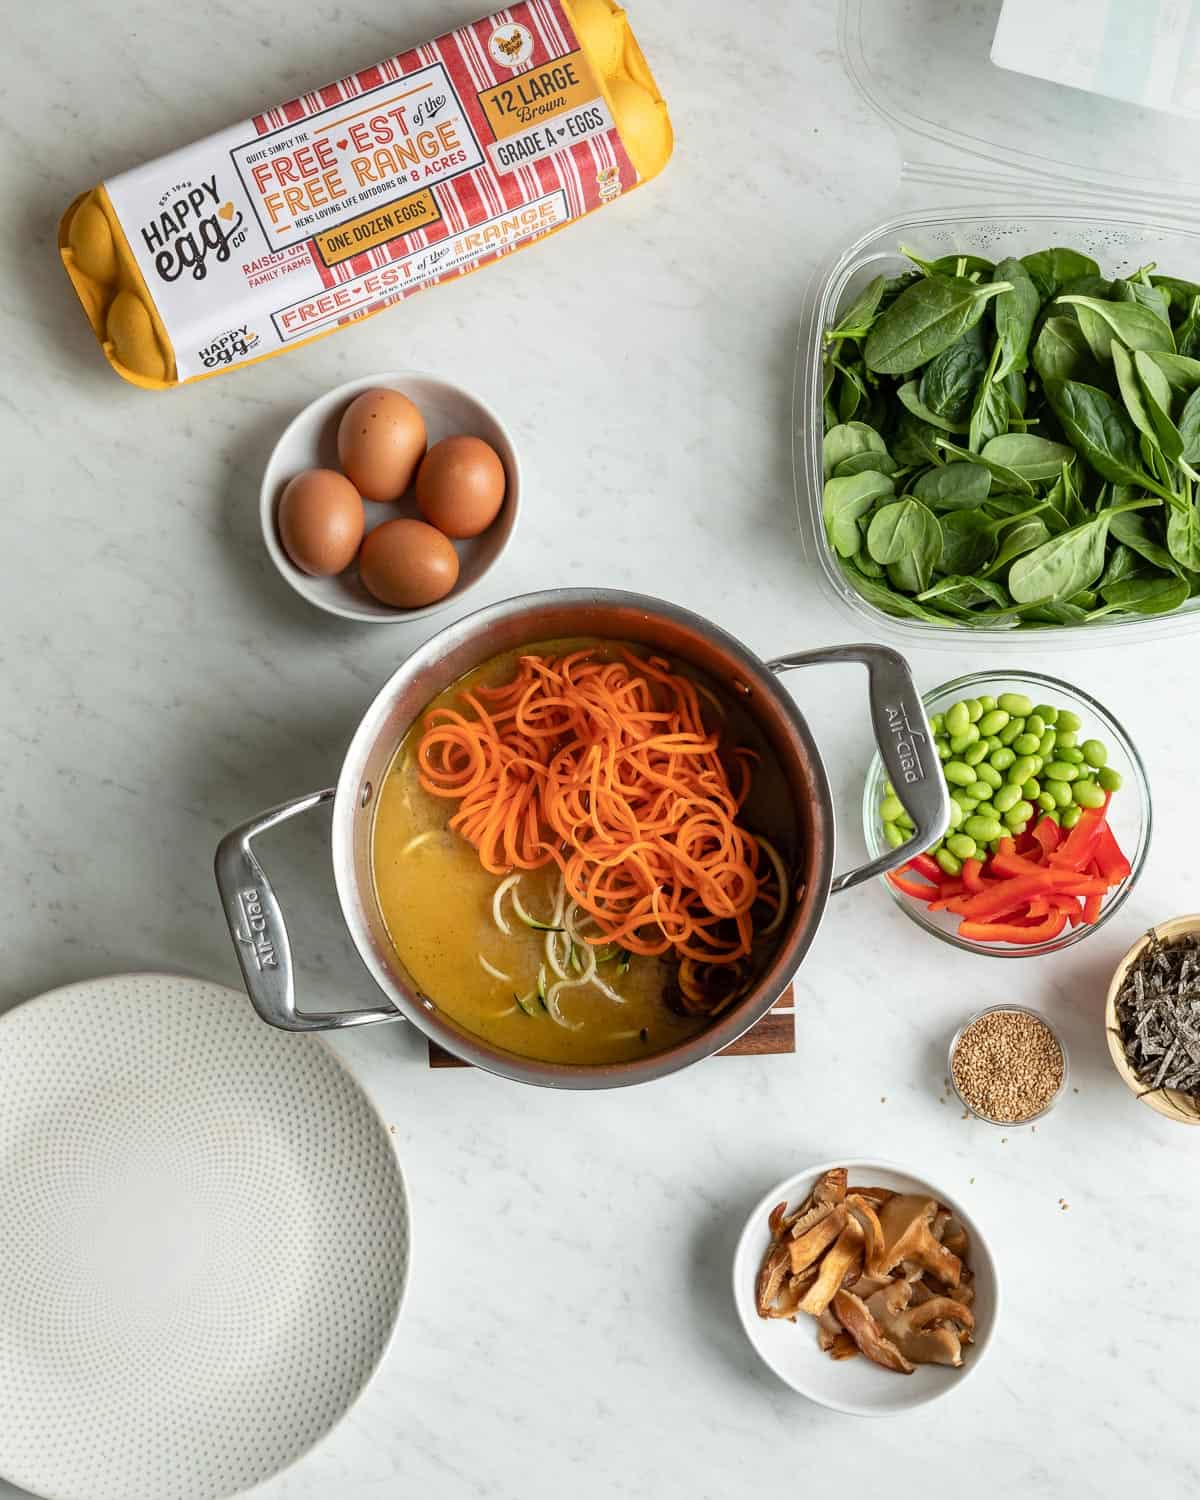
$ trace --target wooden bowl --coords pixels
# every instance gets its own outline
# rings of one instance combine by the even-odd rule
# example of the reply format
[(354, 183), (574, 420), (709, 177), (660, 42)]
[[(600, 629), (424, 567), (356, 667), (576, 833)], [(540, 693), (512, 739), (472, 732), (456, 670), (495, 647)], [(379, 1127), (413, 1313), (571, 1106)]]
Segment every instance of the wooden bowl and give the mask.
[[(1151, 1090), (1138, 1077), (1127, 1060), (1117, 1023), (1116, 1000), (1129, 970), (1149, 941), (1149, 934), (1145, 934), (1128, 950), (1115, 971), (1108, 990), (1105, 1009), (1105, 1030), (1110, 1055), (1117, 1072), (1131, 1092), (1142, 1102), (1166, 1118), (1187, 1125), (1200, 1125), (1200, 1098), (1169, 1088)], [(1200, 914), (1191, 914), (1156, 924), (1154, 930), (1161, 941), (1168, 942), (1187, 934), (1200, 932)]]

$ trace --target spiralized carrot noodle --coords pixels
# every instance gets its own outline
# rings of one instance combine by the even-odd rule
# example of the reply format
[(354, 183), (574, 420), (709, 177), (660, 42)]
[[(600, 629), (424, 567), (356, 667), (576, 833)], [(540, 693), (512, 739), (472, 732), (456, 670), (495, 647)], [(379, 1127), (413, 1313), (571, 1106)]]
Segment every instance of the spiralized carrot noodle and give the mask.
[[(596, 946), (616, 941), (632, 954), (674, 954), (710, 965), (735, 963), (749, 954), (754, 934), (752, 910), (759, 901), (777, 912), (785, 894), (757, 840), (737, 820), (750, 786), (753, 751), (732, 747), (722, 759), (719, 733), (705, 726), (697, 686), (658, 657), (640, 658), (622, 648), (623, 660), (606, 660), (587, 649), (560, 656), (524, 656), (510, 682), (459, 693), (458, 708), (438, 708), (427, 714), (417, 752), (420, 782), (427, 792), (460, 803), (449, 824), (475, 847), (485, 869), (497, 875), (558, 864), (568, 897), (596, 920), (586, 940)], [(726, 761), (733, 762), (734, 790)]]

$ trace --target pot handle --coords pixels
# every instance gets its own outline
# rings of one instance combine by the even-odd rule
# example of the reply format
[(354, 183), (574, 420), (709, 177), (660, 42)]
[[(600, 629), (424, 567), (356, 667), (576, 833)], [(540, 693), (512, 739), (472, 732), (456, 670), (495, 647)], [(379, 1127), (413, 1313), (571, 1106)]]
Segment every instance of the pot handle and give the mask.
[(891, 849), (860, 867), (834, 877), (831, 890), (836, 893), (901, 866), (944, 834), (949, 822), (949, 797), (936, 753), (932, 731), (905, 659), (893, 649), (871, 643), (858, 643), (791, 654), (767, 661), (767, 668), (778, 674), (806, 665), (851, 662), (863, 662), (869, 673), (869, 700), (875, 739), (889, 780), (917, 828), (912, 838), (898, 848)]
[(319, 1014), (302, 1014), (296, 1007), (290, 944), (282, 911), (271, 884), (252, 848), (253, 839), (272, 828), (334, 798), (335, 788), (328, 788), (277, 806), (238, 826), (222, 838), (215, 855), (214, 871), (220, 897), (249, 998), (260, 1017), (269, 1024), (288, 1031), (318, 1031), (399, 1018), (399, 1012), (389, 1005), (380, 1008)]

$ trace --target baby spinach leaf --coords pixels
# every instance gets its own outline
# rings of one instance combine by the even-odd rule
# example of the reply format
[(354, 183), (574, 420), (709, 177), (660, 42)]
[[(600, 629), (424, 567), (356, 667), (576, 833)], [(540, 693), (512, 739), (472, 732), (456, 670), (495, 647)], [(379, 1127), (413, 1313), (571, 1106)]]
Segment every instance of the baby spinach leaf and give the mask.
[(925, 505), (910, 496), (882, 507), (873, 515), (867, 537), (868, 551), (875, 561), (887, 566), (898, 563), (907, 556), (914, 557), (920, 565), (918, 570), (927, 579), (940, 557), (942, 545), (941, 529), (936, 517)]
[(1109, 300), (1135, 302), (1149, 309), (1165, 323), (1170, 324), (1170, 302), (1165, 292), (1149, 283), (1134, 279), (1120, 278), (1112, 281)]
[(862, 406), (870, 398), (863, 375), (852, 365), (844, 365), (836, 360), (832, 361), (842, 377), (840, 382), (836, 404), (837, 415), (841, 423), (848, 423), (853, 419)]
[(1200, 284), (1173, 276), (1153, 274), (1149, 276), (1150, 284), (1164, 292), (1169, 299), (1171, 310), (1181, 318), (1185, 316), (1194, 299), (1200, 297)]
[(995, 377), (1000, 380), (1013, 371), (1023, 370), (1028, 362), (1028, 345), (1040, 306), (1038, 289), (1023, 264), (1014, 258), (1006, 258), (996, 266), (996, 280), (1009, 282), (1008, 289), (996, 298), (992, 306), (997, 339), (1002, 351)]
[(912, 488), (913, 495), (935, 511), (977, 507), (987, 496), (992, 482), (990, 473), (984, 466), (955, 461), (942, 467), (928, 470), (920, 476)]
[[(893, 496), (894, 486), (889, 476), (875, 472), (828, 479), (823, 491), (823, 515), (828, 536), (836, 551), (843, 557), (851, 557), (859, 550), (860, 540), (857, 518), (866, 514), (880, 501)], [(887, 559), (876, 558), (881, 563)]]
[(970, 462), (979, 464), (988, 470), (993, 480), (992, 490), (1012, 491), (1028, 496), (1033, 496), (1033, 487), (1023, 477), (1005, 466), (984, 458), (981, 454), (957, 447), (946, 438), (938, 437), (936, 441), (943, 453)]
[(1189, 586), (1185, 579), (1153, 572), (1117, 580), (1100, 590), (1109, 610), (1150, 615), (1170, 612), (1184, 603), (1189, 596)]
[(1043, 301), (1053, 298), (1065, 283), (1083, 276), (1099, 276), (1099, 267), (1097, 262), (1080, 252), (1068, 248), (1052, 247), (1020, 258), (1021, 262), (1034, 283)]
[(1045, 321), (1035, 343), (1032, 356), (1034, 366), (1043, 383), (1053, 379), (1070, 379), (1094, 381), (1099, 377), (1099, 369), (1077, 320), (1073, 318), (1051, 317)]
[[(1008, 574), (1008, 588), (1013, 599), (1020, 604), (1051, 603), (1068, 600), (1097, 581), (1104, 570), (1107, 539), (1113, 511), (1106, 511), (1081, 525), (1050, 539), (1014, 562)], [(1143, 504), (1155, 502), (1138, 500), (1125, 503), (1130, 508), (1140, 508)]]
[(931, 463), (939, 466), (945, 461), (939, 447), (940, 433), (905, 410), (901, 415), (891, 447), (891, 452), (902, 467), (922, 466)]
[(991, 519), (981, 510), (956, 510), (941, 516), (942, 538), (942, 553), (939, 566), (950, 575), (972, 574), (989, 561), (995, 549), (995, 534)]
[(997, 340), (972, 407), (968, 435), (968, 446), (971, 452), (978, 453), (991, 438), (1007, 432), (1009, 419), (1009, 405), (1007, 393), (996, 374), (1002, 352), (1001, 343)]
[(1154, 536), (1151, 518), (1136, 512), (1119, 512), (1112, 515), (1110, 534), (1121, 544), (1161, 571), (1178, 574), (1178, 565), (1167, 549)]
[(920, 399), (929, 410), (946, 419), (965, 422), (969, 415), (974, 393), (987, 367), (987, 354), (982, 335), (982, 324), (978, 324), (926, 365), (920, 380)]
[(1016, 370), (1011, 370), (1003, 379), (1004, 387), (1009, 400), (1010, 412), (1013, 418), (1023, 417), (1026, 409), (1028, 394), (1028, 388), (1023, 372)]
[(1063, 465), (1073, 463), (1075, 456), (1074, 449), (1027, 432), (996, 437), (987, 442), (981, 452), (982, 458), (1016, 473), (1028, 481), (1035, 482), (1053, 480), (1060, 476)]
[(827, 479), (843, 461), (853, 456), (867, 452), (874, 452), (880, 455), (887, 455), (887, 446), (881, 434), (867, 424), (852, 421), (832, 428), (826, 433), (823, 442), (823, 460), (824, 474)]
[(893, 475), (898, 467), (893, 459), (885, 452), (879, 452), (872, 449), (853, 454), (839, 462), (833, 471), (833, 477), (841, 478), (872, 471), (887, 475)]
[(1047, 604), (1030, 608), (1024, 612), (1024, 618), (1031, 623), (1054, 625), (1070, 625), (1085, 624), (1089, 617), (1088, 612), (1077, 606), (1065, 601), (1055, 604)]
[(914, 599), (902, 594), (864, 574), (851, 563), (842, 563), (843, 571), (857, 592), (870, 603), (891, 616), (915, 619), (935, 624), (946, 624), (945, 619), (921, 605)]
[(1002, 609), (1010, 608), (1011, 602), (1007, 593), (1002, 586), (991, 580), (967, 575), (954, 574), (943, 577), (917, 596), (920, 603), (936, 603), (943, 608), (969, 610), (980, 605), (990, 604)]
[(1112, 339), (1117, 338), (1130, 349), (1152, 349), (1174, 352), (1175, 342), (1169, 323), (1146, 307), (1136, 303), (1115, 303), (1096, 298), (1067, 294), (1058, 301), (1075, 306), (1081, 327), (1095, 357), (1101, 360), (1108, 359)]
[(1174, 392), (1186, 394), (1200, 387), (1200, 359), (1178, 353), (1174, 354), (1158, 351), (1145, 351), (1147, 357), (1164, 375)]
[(945, 432), (959, 434), (967, 432), (969, 424), (965, 421), (953, 421), (929, 409), (922, 401), (920, 395), (920, 382), (914, 379), (899, 386), (896, 392), (897, 397), (910, 413), (922, 421)]
[(987, 302), (1009, 288), (1005, 281), (980, 286), (961, 278), (933, 274), (908, 287), (876, 321), (866, 341), (865, 356), (867, 367), (877, 373), (899, 375), (917, 369), (948, 347), (979, 321)]
[(1179, 354), (1193, 358), (1200, 358), (1200, 294), (1192, 300), (1186, 315), (1181, 321), (1175, 331), (1176, 347)]
[[(1120, 343), (1113, 341), (1111, 353), (1119, 391), (1126, 411), (1134, 426), (1156, 447), (1160, 446), (1169, 458), (1175, 459), (1182, 450), (1182, 443), (1177, 430), (1172, 427), (1168, 445), (1162, 443), (1141, 383), (1138, 378), (1132, 357)], [(1161, 377), (1155, 366), (1151, 365), (1152, 369)]]
[(926, 275), (941, 274), (964, 277), (975, 276), (990, 276), (994, 269), (992, 262), (984, 258), (968, 254), (949, 254), (931, 261), (921, 257), (908, 247), (902, 244), (897, 248)]
[(1184, 508), (1173, 508), (1168, 516), (1166, 529), (1167, 545), (1172, 556), (1182, 567), (1190, 571), (1200, 571), (1200, 509), (1193, 503)]
[(1117, 484), (1129, 484), (1150, 489), (1165, 498), (1171, 495), (1145, 472), (1137, 440), (1137, 431), (1120, 405), (1106, 392), (1087, 384), (1074, 381), (1051, 380), (1046, 382), (1046, 394), (1070, 442), (1099, 475)]
[(825, 336), (827, 340), (862, 339), (866, 337), (876, 317), (886, 284), (886, 278), (881, 275), (870, 281), (851, 306), (839, 319), (832, 329), (828, 330)]
[(1049, 542), (1052, 537), (1044, 522), (1037, 515), (1013, 522), (1000, 537), (997, 553), (983, 572), (983, 577), (992, 577), (1015, 559)]
[(1180, 413), (1179, 430), (1182, 446), (1182, 456), (1187, 463), (1192, 464), (1200, 463), (1200, 387), (1196, 387), (1187, 398)]

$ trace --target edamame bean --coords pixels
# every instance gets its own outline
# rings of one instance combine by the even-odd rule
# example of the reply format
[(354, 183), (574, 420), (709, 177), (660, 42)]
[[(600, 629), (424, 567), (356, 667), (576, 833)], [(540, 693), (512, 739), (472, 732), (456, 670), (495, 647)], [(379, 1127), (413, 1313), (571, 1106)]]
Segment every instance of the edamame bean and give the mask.
[(1021, 798), (1021, 789), (1019, 785), (1009, 784), (1002, 787), (994, 793), (992, 800), (994, 808), (998, 814), (1003, 814), (1010, 810)]
[(1035, 754), (1040, 744), (1040, 735), (1035, 735), (1031, 733), (1022, 733), (1012, 743), (1012, 748), (1018, 756), (1029, 756)]
[(1082, 751), (1071, 747), (1057, 749), (1056, 754), (1057, 758), (1065, 762), (1079, 766), (1083, 765), (1084, 757)]
[(1073, 782), (1079, 775), (1078, 767), (1072, 763), (1057, 759), (1048, 763), (1044, 768), (1044, 775), (1047, 780), (1062, 782)]
[(990, 785), (981, 781), (977, 781), (965, 789), (968, 796), (975, 799), (977, 803), (991, 800), (993, 789)]
[(978, 728), (973, 724), (968, 724), (967, 728), (962, 733), (951, 736), (950, 747), (955, 754), (959, 754), (980, 739)]
[(1079, 716), (1070, 710), (1062, 709), (1058, 715), (1057, 726), (1061, 731), (1076, 732), (1081, 728), (1082, 722)]
[(1033, 768), (1032, 775), (1037, 776), (1041, 773), (1044, 765), (1044, 761), (1040, 754), (1035, 753), (1030, 758), (1033, 763)]
[(1051, 705), (1041, 704), (1035, 706), (1034, 710), (1034, 714), (1041, 718), (1046, 725), (1056, 725), (1059, 717), (1059, 712), (1057, 708)]
[(977, 852), (977, 845), (975, 840), (965, 833), (951, 833), (945, 841), (945, 847), (955, 856), (962, 861), (976, 856)]
[(939, 760), (944, 762), (948, 760), (952, 757), (953, 753), (948, 742), (944, 740), (941, 740), (936, 743), (936, 750)]
[(885, 822), (895, 822), (904, 815), (905, 810), (901, 801), (894, 794), (884, 798), (880, 805), (879, 813)]
[(915, 832), (915, 824), (910, 816), (905, 812), (893, 820), (897, 825), (911, 834)]
[(930, 717), (930, 726), (932, 731), (936, 734), (940, 734), (944, 732), (945, 728), (945, 718), (943, 713), (936, 713)]
[(884, 822), (883, 829), (885, 840), (892, 848), (897, 848), (903, 845), (906, 841), (904, 834), (894, 823)]
[(969, 721), (976, 724), (981, 717), (984, 711), (981, 702), (977, 699), (967, 699), (966, 704)]
[(1080, 747), (1086, 763), (1098, 769), (1106, 764), (1107, 758), (1107, 749), (1099, 740), (1089, 739)]
[(993, 735), (987, 737), (984, 741), (988, 748), (989, 754), (994, 752), (1002, 748), (1001, 741), (997, 735)]
[(1033, 711), (1033, 706), (1031, 700), (1023, 694), (1009, 692), (999, 695), (996, 705), (1016, 717), (1027, 718)]
[(937, 863), (944, 873), (953, 877), (961, 874), (962, 866), (961, 861), (946, 848), (941, 848), (936, 853), (935, 858)]
[(1008, 812), (1003, 815), (1003, 822), (1011, 830), (1016, 831), (1018, 826), (1023, 827), (1033, 815), (1033, 807), (1027, 800), (1020, 800)]
[(1043, 717), (1035, 711), (1027, 717), (1026, 722), (1025, 729), (1027, 733), (1032, 734), (1040, 738), (1045, 731), (1047, 727)]
[(956, 785), (961, 787), (970, 785), (977, 779), (974, 770), (962, 760), (952, 759), (943, 766), (943, 774), (946, 781), (952, 785)]
[(956, 801), (965, 814), (969, 815), (974, 812), (978, 805), (977, 800), (968, 796), (961, 789), (956, 793), (951, 794), (952, 800)]
[(1046, 791), (1052, 795), (1058, 808), (1068, 807), (1073, 801), (1070, 783), (1061, 781), (1050, 781), (1047, 785)]
[(981, 740), (970, 746), (963, 752), (962, 758), (965, 763), (973, 767), (978, 766), (986, 757), (988, 753), (986, 742)]
[(995, 710), (997, 706), (996, 699), (989, 695), (980, 695), (979, 701), (985, 713), (990, 712)]
[(1045, 813), (1055, 812), (1057, 808), (1057, 803), (1053, 794), (1047, 791), (1043, 791), (1038, 794), (1036, 799), (1038, 807)]
[(1002, 746), (1011, 746), (1013, 742), (1024, 730), (1024, 718), (1013, 718), (999, 734)]
[(979, 843), (997, 839), (1003, 835), (1003, 829), (999, 820), (993, 817), (989, 817), (976, 814), (966, 819), (962, 830)]
[(1106, 794), (1095, 782), (1084, 780), (1075, 783), (1073, 790), (1073, 796), (1076, 804), (1085, 808), (1094, 809), (1104, 806)]
[(1011, 767), (1016, 758), (1015, 752), (1011, 748), (1002, 745), (999, 749), (993, 751), (989, 758), (990, 764), (998, 771), (1002, 772)]
[(1058, 826), (1061, 826), (1061, 812), (1057, 807), (1049, 811), (1044, 815)]
[(1026, 755), (1014, 760), (1007, 773), (1007, 780), (1014, 785), (1020, 786), (1035, 774), (1035, 763), (1032, 757)]
[(1070, 748), (1075, 748), (1077, 745), (1078, 736), (1076, 731), (1063, 731), (1060, 725), (1056, 728), (1057, 738), (1057, 745), (1059, 749)]
[(944, 715), (944, 723), (946, 732), (952, 736), (962, 734), (970, 723), (969, 711), (965, 702), (960, 701), (955, 703)]
[(984, 714), (982, 718), (977, 722), (981, 735), (986, 736), (997, 735), (1010, 721), (1010, 714), (998, 708)]
[(996, 818), (996, 814), (993, 802), (989, 799), (979, 800), (972, 815), (988, 818)]
[(949, 826), (951, 830), (956, 830), (960, 828), (966, 815), (959, 803), (951, 799), (948, 805), (949, 815)]
[(895, 795), (895, 787), (889, 780), (885, 780), (884, 785), (884, 792), (885, 796)]
[(998, 770), (991, 764), (983, 761), (975, 766), (976, 773), (978, 780), (995, 789), (1003, 786), (1003, 778)]
[(1075, 827), (1079, 820), (1082, 814), (1082, 809), (1076, 805), (1073, 805), (1064, 809), (1061, 814), (1061, 826), (1065, 829), (1069, 830)]
[(1099, 768), (1097, 775), (1097, 781), (1100, 787), (1106, 792), (1114, 792), (1119, 789), (1122, 784), (1122, 775), (1106, 765)]
[(1056, 732), (1052, 729), (1047, 729), (1043, 734), (1039, 743), (1037, 753), (1045, 759), (1051, 758), (1056, 748), (1057, 738)]
[(1041, 790), (1040, 784), (1036, 778), (1031, 778), (1025, 781), (1021, 788), (1022, 797), (1027, 801), (1031, 802), (1035, 801), (1040, 794)]

